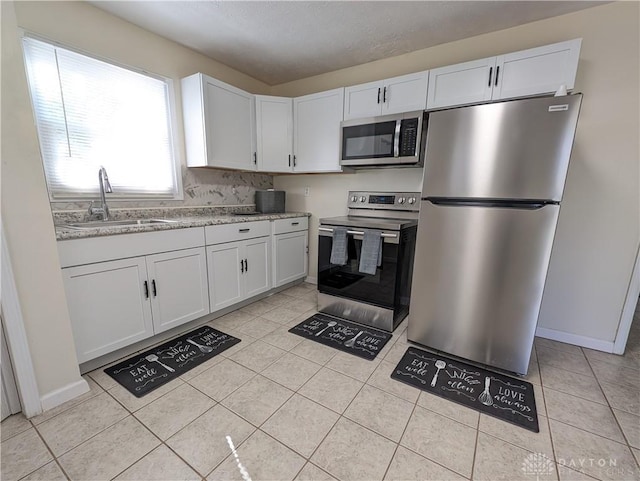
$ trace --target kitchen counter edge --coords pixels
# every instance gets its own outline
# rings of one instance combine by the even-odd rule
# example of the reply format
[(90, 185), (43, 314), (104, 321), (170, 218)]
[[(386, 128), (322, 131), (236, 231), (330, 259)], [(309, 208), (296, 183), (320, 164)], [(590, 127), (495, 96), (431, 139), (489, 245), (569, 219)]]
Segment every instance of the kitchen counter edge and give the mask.
[(253, 215), (224, 215), (166, 218), (172, 222), (153, 224), (121, 226), (114, 226), (78, 229), (66, 227), (63, 225), (55, 225), (57, 241), (126, 234), (181, 229), (195, 227), (203, 227), (211, 225), (218, 225), (250, 222), (255, 221), (274, 220), (299, 217), (310, 217), (312, 214), (305, 212), (290, 212), (286, 213), (277, 213)]

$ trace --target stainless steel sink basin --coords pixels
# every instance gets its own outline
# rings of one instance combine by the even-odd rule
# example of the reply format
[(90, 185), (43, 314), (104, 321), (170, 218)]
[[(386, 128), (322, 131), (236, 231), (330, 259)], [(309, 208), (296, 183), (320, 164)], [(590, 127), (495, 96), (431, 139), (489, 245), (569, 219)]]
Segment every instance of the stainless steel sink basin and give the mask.
[(119, 227), (147, 225), (162, 224), (176, 222), (175, 220), (161, 219), (129, 219), (125, 220), (95, 221), (65, 224), (60, 227), (75, 229), (92, 229), (96, 228)]

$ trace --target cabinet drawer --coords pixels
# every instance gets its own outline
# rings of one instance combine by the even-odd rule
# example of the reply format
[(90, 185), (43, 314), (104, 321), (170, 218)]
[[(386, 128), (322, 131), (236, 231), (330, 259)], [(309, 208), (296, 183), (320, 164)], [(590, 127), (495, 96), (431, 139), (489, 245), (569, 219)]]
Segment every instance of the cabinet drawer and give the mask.
[(274, 227), (273, 232), (275, 234), (279, 234), (300, 231), (304, 231), (308, 230), (308, 217), (297, 217), (295, 218), (278, 219), (272, 222)]
[(61, 267), (67, 267), (151, 254), (204, 246), (204, 229), (200, 227), (189, 228), (160, 231), (114, 235), (57, 241), (57, 245)]
[(260, 221), (237, 223), (220, 225), (208, 226), (205, 229), (205, 237), (206, 245), (216, 244), (235, 241), (257, 237), (270, 235), (270, 221)]

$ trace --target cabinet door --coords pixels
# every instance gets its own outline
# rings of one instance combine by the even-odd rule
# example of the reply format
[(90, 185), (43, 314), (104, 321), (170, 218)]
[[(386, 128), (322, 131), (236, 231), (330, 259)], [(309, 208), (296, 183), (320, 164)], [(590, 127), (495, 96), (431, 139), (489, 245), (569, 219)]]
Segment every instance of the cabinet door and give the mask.
[(344, 88), (344, 120), (372, 117), (381, 114), (383, 101), (382, 97), (384, 85), (382, 81), (377, 81)]
[(278, 287), (287, 283), (307, 276), (308, 256), (307, 250), (308, 242), (308, 232), (303, 231), (276, 235), (274, 237), (273, 257), (274, 267), (274, 287)]
[(248, 170), (255, 170), (255, 136), (254, 132), (255, 118), (255, 104), (253, 95), (232, 86), (203, 75), (205, 130), (208, 166)]
[(293, 100), (294, 110), (294, 172), (342, 172), (339, 161), (340, 157), (340, 124), (343, 114), (343, 107), (344, 89), (341, 88), (296, 98)]
[(151, 309), (144, 283), (148, 279), (144, 257), (138, 257), (129, 259), (105, 262), (62, 269), (63, 276), (69, 311), (78, 359), (80, 363), (93, 359), (153, 335)]
[(258, 170), (268, 172), (288, 172), (292, 171), (293, 129), (292, 98), (265, 96), (256, 96), (256, 125)]
[(271, 264), (270, 260), (271, 248), (271, 237), (261, 237), (245, 241), (245, 261), (244, 284), (245, 288), (244, 297), (248, 298), (266, 291), (270, 289), (271, 285)]
[(429, 75), (427, 102), (427, 108), (432, 109), (491, 100), (496, 68), (495, 67), (496, 57), (491, 57), (485, 59), (477, 60), (430, 70)]
[(209, 298), (206, 263), (206, 256), (204, 248), (195, 248), (152, 255), (146, 257), (154, 330), (155, 335), (162, 332), (209, 313)]
[(494, 88), (493, 99), (502, 99), (555, 92), (563, 83), (569, 91), (574, 88), (581, 44), (581, 39), (568, 41), (508, 54), (497, 57), (496, 68), (499, 68), (499, 74)]
[(244, 242), (231, 242), (207, 247), (207, 261), (209, 284), (210, 310), (214, 312), (225, 307), (235, 304), (243, 299), (243, 289), (241, 273), (241, 262), (244, 258), (243, 254)]
[(383, 95), (382, 114), (390, 114), (422, 110), (426, 109), (427, 90), (428, 80), (428, 71), (424, 71), (413, 74), (401, 76), (386, 80), (383, 89)]

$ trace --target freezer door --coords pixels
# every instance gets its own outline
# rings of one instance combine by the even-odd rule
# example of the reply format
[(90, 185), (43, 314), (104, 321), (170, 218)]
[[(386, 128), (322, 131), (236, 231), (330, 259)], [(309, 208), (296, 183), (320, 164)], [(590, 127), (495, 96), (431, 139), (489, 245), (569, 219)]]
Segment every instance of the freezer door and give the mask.
[(532, 210), (498, 207), (460, 206), (438, 205), (423, 200), (421, 207), (414, 266), (408, 330), (408, 339), (431, 348), (484, 364), (523, 374), (527, 372), (559, 210), (559, 205), (548, 205)]
[(547, 97), (495, 103), (434, 112), (430, 113), (422, 197), (547, 200), (561, 201), (581, 102), (581, 94), (561, 97)]

